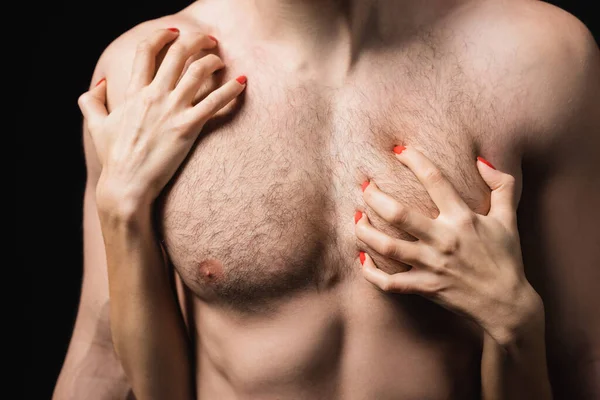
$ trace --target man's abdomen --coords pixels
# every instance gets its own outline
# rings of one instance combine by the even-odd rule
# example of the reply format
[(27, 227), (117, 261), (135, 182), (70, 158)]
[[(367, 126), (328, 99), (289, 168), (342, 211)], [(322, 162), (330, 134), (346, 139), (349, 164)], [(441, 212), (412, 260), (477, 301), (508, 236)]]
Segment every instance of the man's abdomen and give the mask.
[(241, 316), (199, 301), (195, 305), (197, 380), (198, 398), (215, 399), (389, 399), (478, 399), (480, 349), (477, 335), (446, 312), (416, 297), (401, 299), (378, 292), (365, 282), (357, 280), (352, 283), (338, 285), (335, 289), (317, 295), (312, 293), (301, 294), (280, 306), (277, 312), (258, 316)]

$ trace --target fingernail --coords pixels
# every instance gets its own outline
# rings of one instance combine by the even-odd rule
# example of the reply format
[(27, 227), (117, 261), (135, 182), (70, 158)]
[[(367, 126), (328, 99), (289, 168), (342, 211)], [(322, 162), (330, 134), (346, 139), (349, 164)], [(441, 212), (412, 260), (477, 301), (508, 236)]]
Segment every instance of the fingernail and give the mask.
[(236, 78), (236, 80), (237, 82), (243, 85), (247, 82), (247, 77), (243, 75)]
[(495, 170), (496, 168), (488, 161), (483, 158), (478, 156), (477, 159), (478, 160), (485, 164), (491, 168)]
[(395, 146), (393, 149), (394, 153), (398, 154), (398, 155), (402, 153), (406, 148), (405, 146)]
[(215, 37), (211, 35), (206, 35), (216, 43), (218, 44), (218, 41)]
[(360, 211), (356, 211), (355, 216), (355, 225), (362, 217), (363, 213)]
[(179, 29), (172, 27), (170, 28), (168, 28), (166, 29), (172, 32), (177, 33), (181, 32), (179, 30)]
[(106, 80), (106, 78), (101, 78), (103, 79), (99, 80), (95, 86), (97, 87), (98, 86)]
[(365, 260), (366, 256), (365, 258), (365, 253), (361, 251), (360, 253), (359, 251), (359, 258), (362, 266), (363, 265), (364, 265)]
[(363, 192), (364, 192), (370, 183), (367, 179), (362, 185), (361, 188)]

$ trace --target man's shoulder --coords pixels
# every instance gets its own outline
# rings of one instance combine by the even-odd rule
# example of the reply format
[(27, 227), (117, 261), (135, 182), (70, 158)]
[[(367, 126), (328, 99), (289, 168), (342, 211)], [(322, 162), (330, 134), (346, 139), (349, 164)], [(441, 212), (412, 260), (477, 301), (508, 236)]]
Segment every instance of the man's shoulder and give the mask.
[(120, 35), (109, 44), (104, 50), (97, 63), (97, 70), (100, 74), (105, 75), (113, 70), (115, 66), (123, 63), (124, 59), (132, 59), (135, 50), (140, 41), (144, 39), (153, 31), (162, 28), (170, 27), (169, 23), (178, 18), (175, 16), (167, 16), (143, 22), (133, 27)]
[[(486, 82), (496, 98), (506, 99), (506, 111), (522, 117), (522, 124), (530, 125), (535, 133), (542, 132), (550, 139), (555, 135), (563, 134), (582, 113), (589, 112), (591, 100), (600, 89), (600, 54), (598, 46), (588, 28), (574, 16), (561, 9), (541, 1), (517, 1), (493, 0), (478, 3), (463, 11), (464, 35), (462, 39), (466, 48), (472, 45), (473, 50), (469, 57), (481, 80)], [(543, 140), (540, 136), (535, 140)]]
[(198, 31), (201, 29), (196, 22), (186, 14), (184, 10), (178, 13), (143, 22), (135, 26), (122, 34), (109, 44), (103, 52), (97, 63), (94, 78), (107, 78), (108, 96), (109, 104), (119, 103), (127, 86), (130, 75), (133, 62), (138, 45), (144, 40), (153, 32), (160, 29), (175, 27), (183, 31)]
[(541, 57), (545, 60), (569, 62), (592, 52), (597, 46), (592, 35), (587, 27), (576, 17), (564, 10), (542, 1), (534, 0), (489, 0), (468, 4), (459, 11), (458, 27), (462, 32), (461, 38), (471, 42), (478, 45), (483, 45), (493, 51), (498, 55), (512, 56), (511, 61), (522, 63), (539, 61)]

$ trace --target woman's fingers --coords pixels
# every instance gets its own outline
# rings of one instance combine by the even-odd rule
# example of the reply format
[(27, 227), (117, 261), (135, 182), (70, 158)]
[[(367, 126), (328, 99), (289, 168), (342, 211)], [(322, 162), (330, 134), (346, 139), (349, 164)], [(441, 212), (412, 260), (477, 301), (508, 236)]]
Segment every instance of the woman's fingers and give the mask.
[(427, 240), (432, 237), (433, 223), (431, 219), (409, 209), (401, 204), (392, 197), (380, 190), (374, 182), (372, 182), (364, 189), (363, 197), (367, 205), (372, 209), (387, 222), (419, 239)]
[(128, 91), (130, 93), (136, 93), (142, 88), (150, 84), (155, 76), (156, 66), (156, 58), (160, 51), (169, 43), (176, 39), (180, 32), (175, 28), (168, 29), (162, 29), (155, 32), (147, 39), (139, 43), (133, 63), (132, 71)]
[(368, 217), (358, 210), (355, 217), (356, 226), (355, 231), (357, 238), (374, 250), (380, 254), (385, 256), (410, 265), (419, 264), (420, 254), (420, 247), (418, 242), (414, 242), (393, 238), (373, 227), (368, 220)]
[(431, 198), (441, 213), (452, 213), (458, 211), (465, 212), (463, 211), (472, 212), (452, 185), (438, 168), (426, 157), (420, 152), (413, 147), (395, 146), (394, 151), (399, 161), (409, 168), (423, 185)]
[(414, 294), (427, 294), (427, 286), (425, 277), (425, 273), (418, 270), (412, 269), (408, 271), (394, 274), (391, 275), (377, 268), (371, 257), (367, 253), (361, 252), (359, 258), (363, 267), (363, 274), (366, 280), (385, 292), (391, 293)]
[(518, 204), (518, 197), (515, 178), (511, 175), (502, 172), (495, 169), (491, 163), (481, 157), (477, 157), (477, 167), (483, 179), (492, 191), (491, 196), (491, 207), (488, 216), (494, 216), (500, 220), (509, 224), (513, 227), (516, 226), (516, 211)]
[(98, 125), (108, 114), (106, 107), (106, 80), (102, 79), (97, 83), (95, 87), (81, 95), (78, 100), (78, 104), (89, 127), (90, 126)]
[(224, 64), (220, 58), (213, 54), (209, 54), (191, 63), (173, 92), (173, 94), (179, 102), (185, 105), (191, 106), (199, 89), (201, 88), (206, 79), (216, 71), (224, 67)]
[(200, 128), (218, 111), (224, 107), (242, 93), (246, 86), (246, 76), (241, 76), (237, 78), (229, 81), (219, 88), (212, 92), (204, 99), (189, 110), (191, 120), (196, 128)]
[(214, 48), (217, 44), (215, 40), (206, 35), (200, 34), (188, 34), (190, 35), (180, 36), (176, 42), (170, 47), (156, 74), (156, 76), (152, 84), (159, 90), (173, 90), (182, 74), (183, 70), (188, 59), (193, 56), (198, 54), (203, 50)]

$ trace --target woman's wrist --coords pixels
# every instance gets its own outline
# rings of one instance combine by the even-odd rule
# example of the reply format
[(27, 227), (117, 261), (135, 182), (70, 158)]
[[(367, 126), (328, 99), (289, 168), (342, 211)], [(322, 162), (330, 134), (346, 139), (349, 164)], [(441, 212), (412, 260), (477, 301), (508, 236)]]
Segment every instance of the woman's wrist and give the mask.
[(122, 198), (117, 200), (109, 202), (104, 201), (97, 204), (98, 212), (101, 223), (103, 227), (111, 227), (115, 228), (128, 227), (134, 227), (144, 225), (151, 220), (151, 213), (152, 207), (148, 203), (129, 198)]
[(521, 288), (516, 292), (512, 298), (512, 304), (509, 308), (509, 311), (505, 313), (505, 317), (499, 320), (496, 325), (487, 330), (497, 343), (508, 351), (515, 347), (519, 347), (524, 343), (543, 337), (545, 328), (545, 317), (543, 301), (539, 295), (531, 285), (525, 281)]
[(114, 226), (123, 226), (136, 225), (142, 222), (146, 222), (151, 216), (153, 200), (140, 188), (122, 185), (117, 182), (111, 182), (106, 179), (101, 179), (98, 184), (96, 191), (96, 203), (100, 219), (103, 225)]

